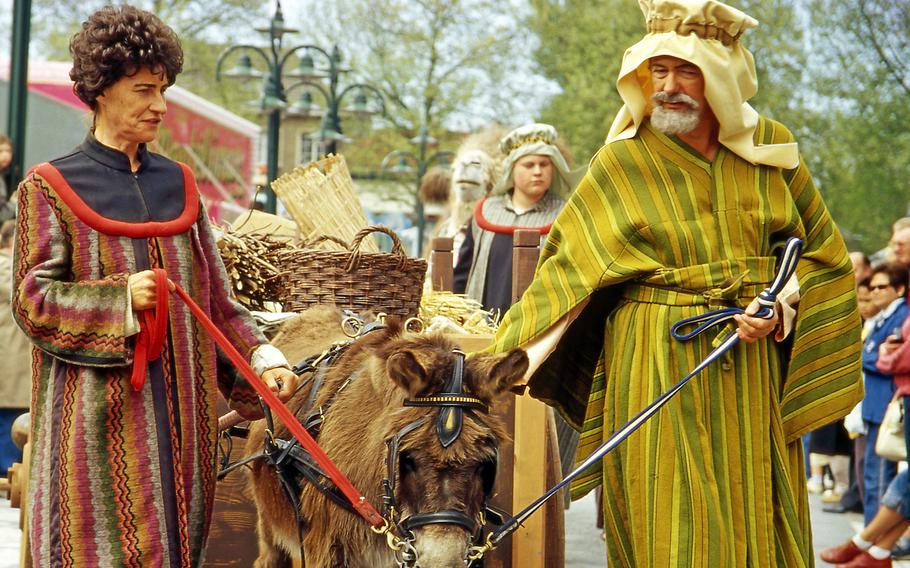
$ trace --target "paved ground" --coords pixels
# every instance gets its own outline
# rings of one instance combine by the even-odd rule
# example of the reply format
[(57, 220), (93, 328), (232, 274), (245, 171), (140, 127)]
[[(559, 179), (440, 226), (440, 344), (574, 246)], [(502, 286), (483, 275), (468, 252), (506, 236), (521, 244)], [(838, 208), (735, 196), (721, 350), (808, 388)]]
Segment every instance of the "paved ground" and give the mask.
[[(606, 566), (603, 540), (600, 536), (600, 532), (595, 526), (595, 502), (592, 495), (574, 504), (566, 514), (567, 535), (566, 568), (602, 568)], [(862, 526), (862, 516), (854, 513), (840, 514), (822, 513), (820, 497), (812, 494), (810, 498), (815, 551), (843, 542)], [(18, 550), (21, 534), (19, 530), (19, 510), (11, 508), (8, 500), (0, 499), (0, 568), (18, 568)], [(910, 561), (894, 562), (895, 567), (910, 568)], [(826, 565), (822, 562), (818, 561), (820, 567)]]
[(19, 564), (19, 545), (21, 537), (21, 533), (19, 529), (19, 510), (11, 508), (9, 499), (0, 498), (0, 568), (18, 568)]

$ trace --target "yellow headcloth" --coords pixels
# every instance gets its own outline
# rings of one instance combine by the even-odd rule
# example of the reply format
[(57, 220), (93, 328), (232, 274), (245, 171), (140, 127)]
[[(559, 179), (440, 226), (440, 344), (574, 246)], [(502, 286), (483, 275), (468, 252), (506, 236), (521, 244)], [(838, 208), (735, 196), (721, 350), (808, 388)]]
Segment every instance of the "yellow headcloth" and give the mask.
[(676, 57), (697, 65), (705, 76), (705, 96), (719, 123), (719, 142), (749, 162), (791, 169), (799, 164), (797, 144), (754, 145), (753, 135), (758, 122), (758, 114), (747, 102), (757, 91), (757, 78), (752, 54), (742, 46), (739, 40), (745, 31), (758, 25), (756, 20), (741, 11), (715, 0), (639, 0), (645, 17), (647, 33), (644, 38), (625, 52), (617, 86), (624, 103), (610, 129), (606, 143), (633, 137), (650, 111), (650, 98), (653, 93), (648, 66), (650, 58), (666, 55)]

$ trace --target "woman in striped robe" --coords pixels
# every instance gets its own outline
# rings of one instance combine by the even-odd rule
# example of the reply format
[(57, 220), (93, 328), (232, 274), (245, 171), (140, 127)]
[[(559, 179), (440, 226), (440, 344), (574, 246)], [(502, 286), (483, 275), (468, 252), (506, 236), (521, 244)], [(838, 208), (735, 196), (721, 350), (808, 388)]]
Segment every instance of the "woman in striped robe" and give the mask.
[[(669, 331), (673, 322), (723, 306), (746, 306), (772, 281), (776, 251), (790, 236), (804, 239), (804, 251), (796, 272), (800, 300), (794, 317), (781, 317), (778, 329), (750, 318), (738, 317), (738, 332), (744, 341), (700, 374), (646, 424), (573, 484), (576, 497), (603, 482), (607, 553), (610, 566), (668, 567), (811, 566), (813, 557), (800, 435), (846, 414), (860, 398), (859, 327), (851, 265), (843, 243), (785, 127), (755, 114), (734, 88), (748, 86), (748, 73), (731, 86), (727, 70), (751, 64), (736, 38), (755, 20), (714, 0), (682, 6), (679, 1), (643, 2), (650, 34), (627, 52), (619, 84), (626, 103), (608, 139), (552, 228), (532, 285), (507, 314), (491, 349), (527, 348), (533, 364), (528, 376), (530, 394), (553, 405), (582, 433), (578, 461), (700, 362), (715, 345), (704, 335), (685, 343), (673, 340)], [(686, 131), (684, 113), (694, 113), (696, 124)], [(645, 111), (651, 93), (657, 93), (650, 119)], [(736, 125), (752, 123), (747, 140)]]
[(164, 92), (180, 71), (183, 56), (176, 35), (154, 15), (128, 6), (104, 8), (92, 15), (72, 41), (74, 91), (94, 110), (93, 130), (71, 154), (38, 166), (20, 185), (15, 256), (13, 306), (16, 320), (32, 341), (32, 412), (29, 531), (33, 565), (45, 567), (192, 567), (201, 563), (212, 510), (215, 486), (217, 425), (216, 400), (220, 389), (233, 407), (249, 417), (259, 414), (256, 392), (245, 382), (217, 372), (216, 345), (182, 302), (170, 300), (162, 352), (142, 355), (137, 346), (151, 330), (138, 320), (164, 293), (150, 268), (166, 269), (168, 279), (184, 288), (255, 367), (269, 386), (288, 399), (296, 381), (283, 356), (267, 343), (247, 311), (230, 297), (230, 286), (190, 169), (147, 150), (166, 110)]

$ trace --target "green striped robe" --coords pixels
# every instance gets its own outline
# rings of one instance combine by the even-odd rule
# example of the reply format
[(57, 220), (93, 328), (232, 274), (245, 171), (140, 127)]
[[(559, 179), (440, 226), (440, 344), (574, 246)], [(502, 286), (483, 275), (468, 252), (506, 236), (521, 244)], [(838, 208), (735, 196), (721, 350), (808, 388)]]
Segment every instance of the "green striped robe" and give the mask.
[[(609, 566), (758, 566), (808, 566), (813, 560), (800, 435), (846, 414), (861, 397), (859, 321), (855, 300), (852, 268), (842, 240), (804, 164), (792, 170), (752, 165), (722, 146), (712, 163), (675, 138), (665, 136), (645, 123), (635, 138), (605, 145), (593, 159), (586, 176), (558, 218), (544, 248), (533, 284), (506, 316), (491, 349), (501, 351), (533, 341), (587, 297), (587, 305), (530, 381), (530, 394), (558, 407), (582, 433), (578, 461), (694, 366), (712, 349), (713, 334), (680, 344), (668, 332), (674, 321), (725, 305), (747, 305), (772, 279), (776, 249), (791, 235), (806, 241), (797, 272), (802, 294), (794, 330), (783, 344), (768, 338), (751, 345), (740, 344), (688, 384), (666, 407), (572, 487), (576, 497), (603, 481)], [(759, 143), (791, 142), (793, 137), (782, 125), (763, 118), (755, 134)]]

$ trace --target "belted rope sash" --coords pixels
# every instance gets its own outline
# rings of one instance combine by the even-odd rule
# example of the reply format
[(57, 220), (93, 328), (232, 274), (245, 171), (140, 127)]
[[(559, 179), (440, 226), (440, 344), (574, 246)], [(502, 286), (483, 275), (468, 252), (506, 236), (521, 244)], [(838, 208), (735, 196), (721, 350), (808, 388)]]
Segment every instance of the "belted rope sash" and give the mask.
[[(385, 527), (387, 523), (379, 513), (354, 486), (351, 482), (297, 420), (292, 412), (285, 406), (256, 373), (245, 359), (183, 288), (175, 283), (175, 293), (187, 306), (243, 376), (257, 392), (264, 402), (281, 420), (289, 430), (349, 501), (354, 510), (373, 528)], [(167, 306), (169, 294), (166, 272), (162, 269), (155, 269), (157, 298), (155, 311), (145, 310), (140, 315), (143, 324), (137, 341), (131, 382), (136, 390), (140, 389), (144, 383), (147, 364), (160, 356), (166, 334), (168, 317)]]
[[(510, 519), (487, 538), (485, 545), (474, 549), (471, 558), (478, 559), (486, 552), (491, 550), (514, 531), (550, 498), (584, 471), (614, 449), (648, 420), (695, 376), (737, 343), (739, 339), (735, 329), (725, 335), (703, 361), (671, 388), (662, 394), (603, 442), (592, 454), (555, 486)], [(797, 238), (791, 238), (784, 244), (773, 280), (756, 298), (760, 307), (755, 317), (770, 319), (774, 316), (774, 309), (777, 297), (795, 271), (803, 242)], [(671, 333), (674, 338), (681, 341), (689, 340), (717, 326), (722, 326), (732, 321), (734, 315), (745, 313), (743, 308), (729, 307), (715, 310), (678, 321), (671, 328)], [(689, 326), (696, 326), (686, 334), (681, 330)]]

